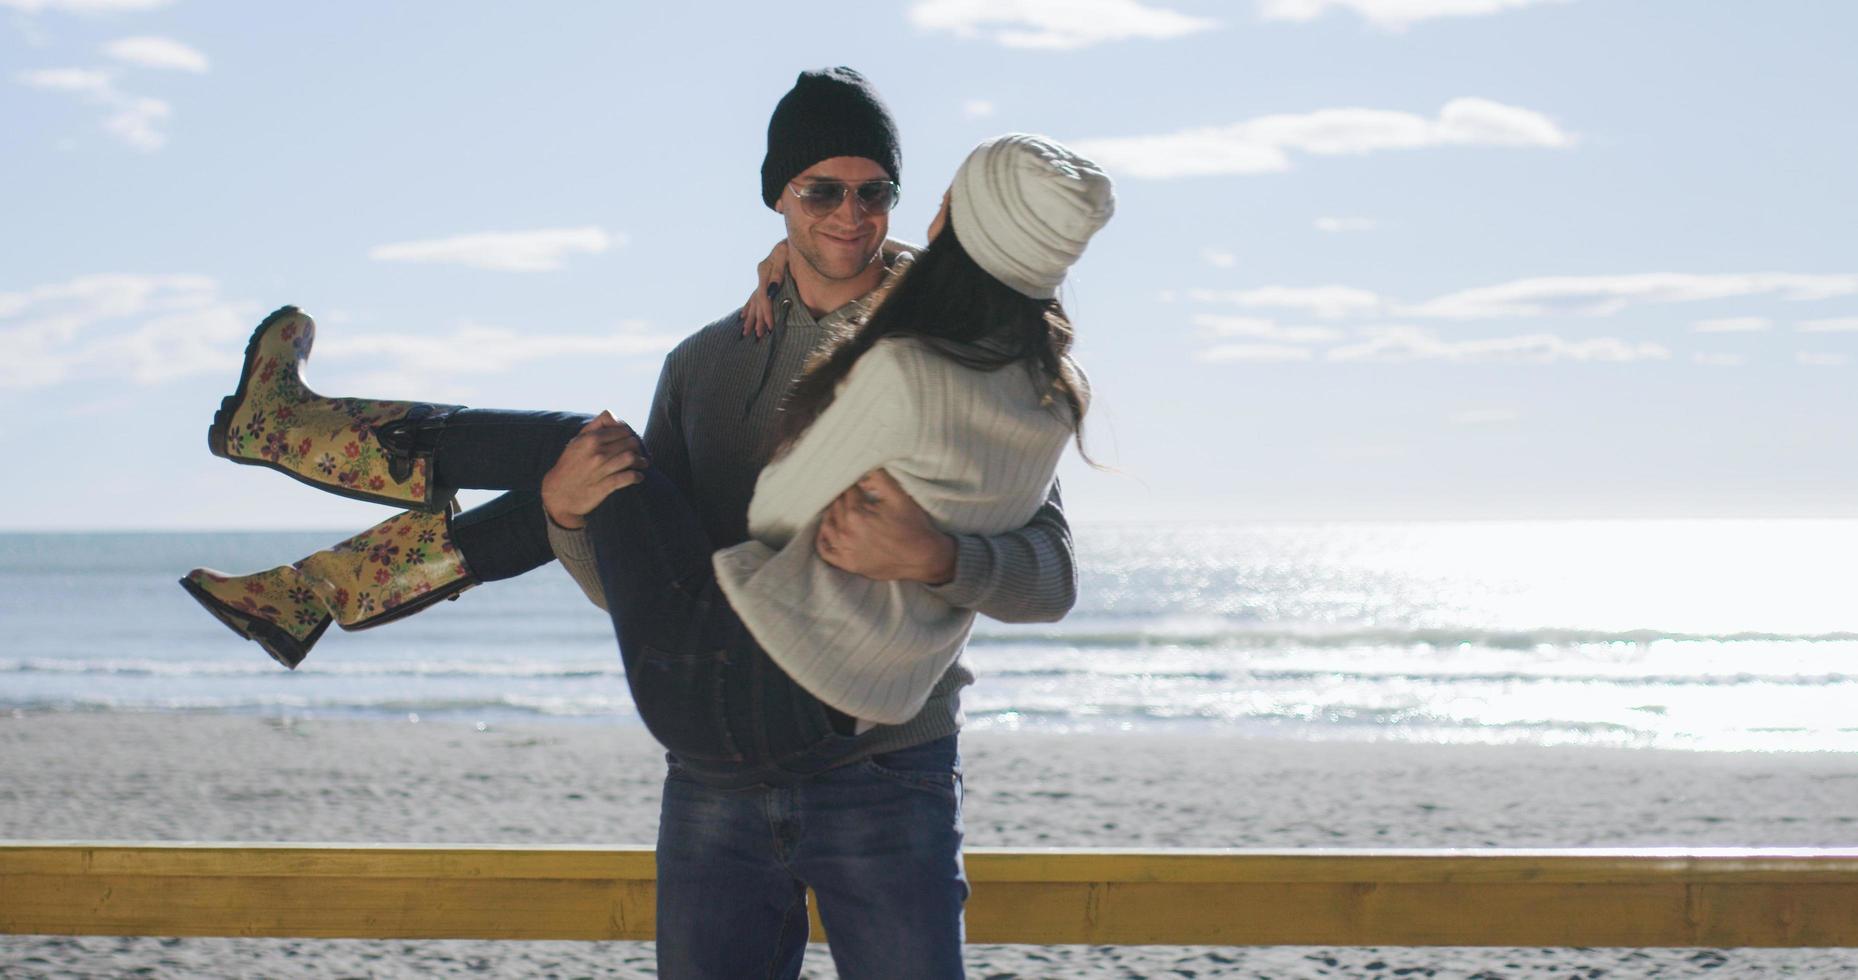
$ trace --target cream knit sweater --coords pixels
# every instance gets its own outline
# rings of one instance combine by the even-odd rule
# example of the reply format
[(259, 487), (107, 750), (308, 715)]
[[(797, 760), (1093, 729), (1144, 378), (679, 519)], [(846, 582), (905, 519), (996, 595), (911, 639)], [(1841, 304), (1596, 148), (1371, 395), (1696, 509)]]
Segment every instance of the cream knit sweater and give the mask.
[(966, 643), (975, 613), (951, 606), (919, 583), (875, 581), (836, 570), (817, 556), (813, 545), (822, 510), (868, 471), (884, 467), (945, 532), (992, 535), (1023, 526), (1047, 499), (1056, 465), (1072, 430), (1062, 403), (1046, 403), (1026, 370), (1016, 364), (990, 372), (963, 367), (913, 338), (882, 339), (857, 361), (828, 407), (790, 450), (762, 469), (748, 513), (751, 540), (714, 554), (718, 584), (757, 641), (790, 676), (821, 700), (857, 718), (894, 725), (912, 718)]

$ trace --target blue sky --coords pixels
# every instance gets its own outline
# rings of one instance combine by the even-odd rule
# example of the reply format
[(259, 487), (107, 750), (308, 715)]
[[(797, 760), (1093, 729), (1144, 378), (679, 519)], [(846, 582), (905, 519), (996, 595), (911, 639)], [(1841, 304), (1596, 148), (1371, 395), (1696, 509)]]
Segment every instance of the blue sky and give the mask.
[(922, 0), (890, 4), (240, 3), (193, 0), (0, 0), (0, 450), (11, 463), (0, 494), (0, 528), (348, 527), (379, 513), (207, 455), (203, 435), (253, 324), (287, 301), (315, 313), (321, 328), (309, 379), (324, 393), (644, 414), (662, 351), (745, 295), (752, 264), (781, 231), (757, 195), (767, 113), (801, 68), (849, 63), (874, 80), (898, 116), (906, 157), (895, 234), (918, 240), (954, 167), (977, 140), (1008, 130), (1042, 131), (1093, 153), (1118, 179), (1119, 214), (1075, 271), (1066, 295), (1098, 397), (1087, 435), (1112, 472), (1062, 468), (1073, 519), (1279, 520), (1697, 516), (1858, 517), (1858, 129), (1850, 122), (1858, 7), (1802, 0), (1759, 5), (1658, 0)]

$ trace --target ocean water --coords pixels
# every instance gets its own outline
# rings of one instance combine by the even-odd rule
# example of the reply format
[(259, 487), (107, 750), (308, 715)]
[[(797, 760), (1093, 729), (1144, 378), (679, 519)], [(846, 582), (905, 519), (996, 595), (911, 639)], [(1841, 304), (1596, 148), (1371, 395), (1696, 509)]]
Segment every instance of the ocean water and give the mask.
[[(1005, 625), (982, 618), (966, 655), (980, 679), (964, 696), (971, 730), (1181, 730), (1308, 739), (1560, 744), (1729, 750), (1858, 750), (1858, 521), (1644, 521), (1291, 525), (1079, 525), (1076, 534), (1082, 581), (1078, 606), (1061, 624)], [(208, 711), (284, 715), (636, 721), (607, 621), (556, 567), (481, 588), (403, 622), (356, 634), (331, 630), (299, 671), (289, 673), (203, 612), (174, 582), (196, 564), (242, 573), (290, 561), (342, 535), (298, 534), (0, 534), (0, 711)]]

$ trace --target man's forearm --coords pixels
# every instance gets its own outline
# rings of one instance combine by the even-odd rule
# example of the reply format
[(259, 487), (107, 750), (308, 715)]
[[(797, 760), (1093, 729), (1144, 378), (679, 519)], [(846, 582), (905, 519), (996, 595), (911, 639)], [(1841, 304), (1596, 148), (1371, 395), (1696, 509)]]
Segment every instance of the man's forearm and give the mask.
[(1063, 618), (1076, 603), (1077, 573), (1070, 532), (1055, 486), (1050, 498), (1029, 524), (1015, 531), (993, 536), (953, 535), (956, 554), (954, 577), (944, 585), (932, 586), (932, 591), (953, 606), (972, 609), (995, 620), (1014, 623), (1053, 622)]
[(550, 520), (548, 524), (549, 541), (560, 564), (573, 578), (590, 601), (599, 608), (606, 609), (603, 585), (600, 580), (595, 562), (592, 539), (584, 528), (576, 529), (565, 528)]

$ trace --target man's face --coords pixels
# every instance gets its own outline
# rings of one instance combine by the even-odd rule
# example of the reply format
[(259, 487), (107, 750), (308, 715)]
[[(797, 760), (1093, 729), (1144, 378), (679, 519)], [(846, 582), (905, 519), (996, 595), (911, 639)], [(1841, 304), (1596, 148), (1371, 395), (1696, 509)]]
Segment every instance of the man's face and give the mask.
[[(888, 212), (868, 213), (858, 206), (855, 194), (848, 194), (836, 210), (822, 217), (810, 216), (789, 187), (784, 187), (776, 209), (784, 216), (789, 246), (822, 278), (829, 281), (852, 280), (865, 273), (875, 261), (888, 232)], [(888, 173), (878, 162), (863, 157), (836, 157), (825, 159), (799, 174), (790, 185), (803, 186), (810, 181), (835, 180), (854, 186), (869, 181), (891, 179)]]

